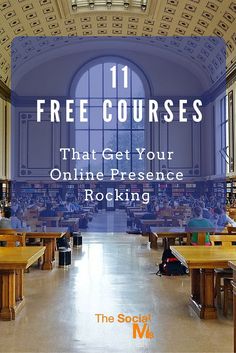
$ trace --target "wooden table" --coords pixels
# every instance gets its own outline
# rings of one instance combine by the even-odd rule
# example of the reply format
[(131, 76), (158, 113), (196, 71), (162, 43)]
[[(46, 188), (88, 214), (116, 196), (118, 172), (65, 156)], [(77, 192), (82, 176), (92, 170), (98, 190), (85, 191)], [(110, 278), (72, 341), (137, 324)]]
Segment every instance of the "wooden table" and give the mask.
[(233, 269), (233, 279), (232, 283), (233, 289), (233, 310), (234, 328), (234, 353), (236, 353), (236, 261), (230, 261), (229, 263), (229, 267)]
[(133, 211), (138, 210), (136, 211), (140, 211), (144, 208), (140, 206), (128, 206), (127, 205), (126, 210)]
[(140, 219), (141, 229), (143, 235), (149, 235), (150, 231), (150, 226), (156, 226), (160, 225), (159, 226), (163, 224), (164, 222), (164, 220), (159, 218), (160, 219)]
[(139, 211), (137, 212), (133, 212), (134, 219), (135, 218), (139, 218), (140, 219), (141, 218), (149, 212), (145, 211)]
[(61, 219), (61, 223), (60, 221), (62, 227), (68, 227), (72, 232), (80, 230), (79, 229), (79, 222), (80, 218), (87, 216), (83, 213), (82, 215), (81, 213), (81, 216), (77, 218), (73, 218)]
[(189, 242), (190, 238), (190, 236), (188, 232), (187, 233), (184, 227), (151, 227), (151, 232), (149, 236), (149, 240), (151, 244), (151, 248), (157, 248), (157, 240), (158, 238), (162, 238), (164, 242), (164, 249), (165, 249), (169, 248), (170, 242), (171, 240), (175, 240), (177, 238), (182, 238), (187, 237), (187, 243)]
[(85, 206), (87, 207), (83, 207), (82, 210), (84, 212), (89, 212), (93, 213), (94, 211), (94, 207), (90, 206)]
[(138, 207), (127, 206), (126, 209), (127, 214), (130, 215), (131, 215), (131, 213), (137, 212), (141, 212), (145, 210), (145, 209), (144, 207), (140, 207), (136, 206)]
[(46, 227), (46, 231), (45, 232), (41, 231), (30, 232), (26, 232), (26, 239), (38, 238), (42, 239), (43, 243), (43, 244), (46, 248), (43, 258), (42, 270), (52, 270), (55, 257), (55, 240), (64, 236), (67, 232), (67, 228), (59, 227)]
[(26, 269), (36, 261), (44, 254), (45, 247), (0, 247), (0, 319), (5, 320), (14, 320), (18, 311), (23, 307), (24, 303), (23, 282), (24, 270)]
[(236, 252), (234, 247), (209, 246), (170, 246), (173, 253), (183, 265), (189, 268), (191, 276), (191, 294), (190, 305), (197, 313), (201, 319), (213, 319), (217, 318), (216, 308), (214, 302), (214, 269), (219, 268), (228, 268), (229, 266), (228, 261), (236, 261)]
[[(185, 227), (151, 227), (151, 232), (149, 235), (149, 239), (152, 248), (157, 248), (157, 239), (159, 238), (163, 238), (164, 240), (164, 248), (168, 248), (171, 240), (178, 238), (182, 238), (186, 237), (187, 239), (187, 245), (191, 245), (191, 235), (192, 233)], [(205, 243), (206, 232), (212, 232), (221, 235), (228, 235), (229, 233), (223, 229), (216, 229), (208, 228), (203, 231), (199, 232), (200, 231), (194, 231), (199, 234), (198, 235), (198, 245), (204, 245)]]

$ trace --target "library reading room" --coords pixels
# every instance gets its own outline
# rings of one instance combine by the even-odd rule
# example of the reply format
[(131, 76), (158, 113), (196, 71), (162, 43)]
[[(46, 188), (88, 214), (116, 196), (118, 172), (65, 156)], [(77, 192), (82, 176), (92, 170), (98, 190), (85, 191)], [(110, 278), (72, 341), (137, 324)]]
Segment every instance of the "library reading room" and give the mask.
[(0, 0), (0, 353), (236, 353), (236, 142), (236, 0)]

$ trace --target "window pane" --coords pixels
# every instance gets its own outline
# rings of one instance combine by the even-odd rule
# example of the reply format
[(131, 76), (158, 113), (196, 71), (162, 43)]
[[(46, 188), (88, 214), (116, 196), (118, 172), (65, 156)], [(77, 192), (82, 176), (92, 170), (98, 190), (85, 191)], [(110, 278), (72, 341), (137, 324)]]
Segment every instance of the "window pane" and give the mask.
[(126, 122), (118, 122), (118, 128), (121, 129), (130, 129), (131, 127), (131, 121), (132, 117), (131, 114), (131, 110), (129, 107), (127, 110), (127, 118)]
[(117, 167), (117, 161), (115, 158), (114, 160), (104, 161), (104, 175), (108, 176), (111, 175), (111, 169), (116, 169)]
[(122, 159), (121, 161), (118, 161), (118, 169), (123, 172), (127, 172), (127, 173), (131, 171), (131, 161), (126, 159)]
[(98, 64), (91, 68), (89, 73), (90, 91), (90, 97), (98, 98), (103, 96), (102, 81), (102, 64)]
[(114, 108), (109, 108), (107, 112), (108, 114), (112, 114), (112, 120), (109, 122), (104, 122), (104, 128), (107, 129), (116, 129), (117, 127), (117, 109), (116, 107)]
[(145, 95), (144, 88), (141, 80), (137, 74), (133, 71), (132, 72), (132, 96), (133, 98), (137, 97), (143, 97), (144, 99)]
[(83, 172), (85, 172), (89, 170), (88, 165), (89, 167), (89, 161), (85, 160), (87, 161), (82, 160), (78, 160), (77, 162), (76, 160), (76, 167), (79, 173), (81, 170), (81, 168)]
[(96, 156), (96, 160), (91, 160), (90, 163), (90, 171), (92, 171), (94, 173), (101, 172), (103, 170), (102, 165), (102, 156), (101, 154), (97, 154)]
[(145, 147), (144, 138), (144, 131), (132, 131), (132, 150), (133, 152), (137, 151), (134, 149), (139, 148), (143, 148)]
[(111, 97), (116, 97), (117, 93), (117, 89), (116, 88), (112, 88), (112, 71), (110, 71), (111, 68), (117, 64), (113, 63), (104, 63), (104, 97), (110, 98)]
[(103, 135), (102, 130), (98, 131), (90, 131), (90, 153), (94, 148), (95, 152), (102, 152), (102, 148), (103, 144), (102, 143), (102, 139)]
[(131, 148), (131, 135), (130, 131), (119, 131), (118, 134), (118, 150), (122, 151), (124, 152), (127, 148), (130, 152)]
[(135, 154), (133, 154), (132, 157), (132, 171), (135, 172), (144, 171), (145, 169), (145, 161), (144, 159), (140, 160), (139, 159), (139, 155)]
[(88, 151), (88, 132), (82, 131), (76, 131), (76, 150), (81, 151)]
[(102, 107), (103, 103), (103, 99), (99, 99), (91, 98), (90, 96), (89, 101), (89, 106), (92, 107)]
[[(142, 120), (139, 122), (135, 122), (132, 118), (132, 128), (135, 129), (144, 129), (145, 119), (146, 121), (146, 116), (145, 103), (143, 102), (142, 116)], [(139, 108), (137, 112), (138, 116), (139, 118)]]
[[(118, 86), (118, 97), (121, 98), (126, 98), (130, 97), (131, 93), (131, 71), (129, 67), (127, 65), (123, 64), (118, 64), (117, 67)], [(124, 78), (126, 74), (126, 71), (127, 71), (128, 75), (127, 74), (128, 80), (128, 88), (124, 88)], [(127, 66), (127, 70), (124, 71), (122, 69), (126, 66)]]
[[(75, 128), (80, 130), (83, 129), (88, 129), (88, 122), (81, 122), (80, 119), (80, 99), (76, 99), (75, 102)], [(84, 106), (83, 104), (83, 108), (87, 110), (86, 111), (83, 115), (84, 118), (88, 118), (86, 119), (89, 120), (89, 104), (85, 104)]]
[(91, 108), (90, 107), (89, 112), (90, 128), (93, 129), (102, 129), (102, 122), (103, 124), (102, 115), (102, 109), (100, 108)]
[(86, 71), (81, 77), (78, 82), (78, 84), (76, 88), (75, 96), (79, 98), (87, 98), (89, 96), (88, 87), (88, 71)]
[(115, 153), (117, 149), (117, 134), (116, 130), (112, 131), (105, 131), (104, 134), (104, 148), (111, 148)]

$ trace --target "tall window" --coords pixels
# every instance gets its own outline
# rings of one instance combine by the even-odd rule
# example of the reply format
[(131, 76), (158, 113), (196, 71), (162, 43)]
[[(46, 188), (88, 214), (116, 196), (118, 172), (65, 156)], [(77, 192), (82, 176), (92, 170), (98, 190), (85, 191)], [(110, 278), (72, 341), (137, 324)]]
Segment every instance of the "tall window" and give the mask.
[(229, 131), (228, 129), (229, 141), (229, 170), (230, 172), (234, 172), (234, 124), (233, 113), (234, 115), (233, 106), (233, 91), (230, 91), (228, 94), (228, 125)]
[[(145, 147), (145, 99), (147, 87), (147, 82), (142, 72), (131, 62), (115, 57), (105, 57), (107, 58), (97, 59), (91, 62), (82, 69), (78, 76), (78, 80), (75, 87), (75, 97), (77, 109), (79, 109), (79, 100), (84, 99), (88, 99), (88, 107), (87, 111), (88, 123), (76, 122), (75, 131), (76, 148), (80, 151), (96, 151), (96, 160), (80, 161), (76, 164), (78, 169), (83, 168), (83, 171), (90, 171), (95, 172), (102, 171), (104, 175), (109, 176), (111, 168), (117, 168), (123, 171), (141, 171), (145, 169), (144, 160), (139, 160), (136, 148), (140, 148)], [(111, 160), (104, 160), (102, 157), (102, 151), (106, 148), (111, 148), (113, 156), (118, 151), (126, 152), (127, 149), (130, 153), (130, 160), (123, 159), (119, 161), (115, 159)], [(132, 103), (132, 99), (142, 99), (144, 103), (142, 112), (143, 118), (142, 122), (137, 123), (133, 121), (132, 116), (133, 112)], [(118, 122), (118, 110), (117, 101), (124, 98), (127, 102), (127, 112), (128, 117), (126, 122)], [(112, 106), (109, 110), (109, 114), (112, 114), (112, 121), (108, 123), (103, 121), (103, 103), (105, 99), (111, 100)], [(124, 85), (124, 67), (127, 67), (127, 76), (128, 82), (127, 89)], [(116, 87), (112, 89), (112, 74), (116, 73)]]
[(223, 175), (226, 171), (227, 173), (230, 171), (229, 166), (230, 162), (229, 155), (229, 124), (227, 110), (227, 96), (224, 96), (220, 101), (220, 129), (221, 137), (220, 135), (221, 145), (221, 151), (220, 149), (221, 157), (221, 172)]
[[(227, 173), (234, 172), (234, 132), (233, 109), (233, 91), (230, 91), (229, 94), (224, 97), (220, 100), (221, 127), (221, 153), (223, 160), (222, 166), (227, 162), (226, 171)], [(223, 167), (221, 171), (223, 174), (225, 171)]]

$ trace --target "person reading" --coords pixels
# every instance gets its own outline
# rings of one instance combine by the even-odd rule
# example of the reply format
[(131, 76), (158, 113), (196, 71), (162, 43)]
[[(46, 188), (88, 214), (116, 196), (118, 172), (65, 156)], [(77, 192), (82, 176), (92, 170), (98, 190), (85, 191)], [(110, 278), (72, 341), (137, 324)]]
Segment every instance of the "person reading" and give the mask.
[(191, 240), (191, 245), (198, 245), (198, 232), (205, 232), (205, 245), (211, 246), (210, 237), (210, 231), (213, 231), (214, 227), (213, 223), (208, 219), (203, 218), (203, 212), (201, 207), (197, 206), (193, 208), (193, 216), (190, 220), (187, 225), (187, 231), (192, 233)]

